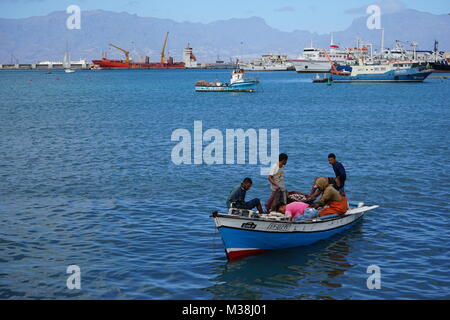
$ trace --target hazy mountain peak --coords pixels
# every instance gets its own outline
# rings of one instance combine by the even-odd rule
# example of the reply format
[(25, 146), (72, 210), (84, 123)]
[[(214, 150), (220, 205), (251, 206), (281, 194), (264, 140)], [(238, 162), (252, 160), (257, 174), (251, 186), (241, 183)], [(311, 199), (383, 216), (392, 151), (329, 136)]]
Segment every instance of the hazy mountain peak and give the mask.
[[(173, 20), (141, 16), (124, 12), (114, 12), (100, 10), (82, 11), (82, 23), (81, 30), (67, 30), (65, 25), (68, 14), (64, 11), (53, 12), (45, 16), (20, 19), (0, 19), (0, 63), (9, 63), (12, 55), (21, 62), (28, 63), (44, 60), (60, 60), (64, 52), (66, 40), (69, 44), (72, 58), (98, 59), (104, 51), (112, 58), (123, 58), (123, 53), (108, 46), (109, 43), (114, 43), (132, 52), (135, 57), (148, 55), (152, 61), (158, 61), (165, 33), (170, 32), (168, 49), (175, 60), (181, 60), (183, 47), (189, 42), (194, 49), (195, 54), (201, 62), (214, 61), (218, 55), (223, 59), (235, 58), (241, 55), (248, 58), (271, 52), (288, 54), (292, 57), (297, 56), (302, 52), (304, 46), (309, 46), (311, 39), (317, 47), (326, 47), (330, 41), (330, 34), (319, 34), (299, 30), (284, 32), (269, 26), (263, 18), (255, 16), (214, 21), (210, 23), (186, 22), (178, 22)], [(440, 41), (441, 49), (450, 49), (450, 18), (446, 15), (438, 15), (422, 12), (412, 9), (403, 9), (382, 15), (382, 24), (385, 29), (385, 43), (387, 48), (396, 40), (419, 42), (419, 49), (432, 49), (435, 38)], [(333, 32), (335, 42), (345, 46), (354, 46), (358, 37), (373, 43), (375, 48), (380, 44), (380, 30), (368, 30), (366, 25), (367, 17), (356, 17), (352, 24), (344, 31)]]

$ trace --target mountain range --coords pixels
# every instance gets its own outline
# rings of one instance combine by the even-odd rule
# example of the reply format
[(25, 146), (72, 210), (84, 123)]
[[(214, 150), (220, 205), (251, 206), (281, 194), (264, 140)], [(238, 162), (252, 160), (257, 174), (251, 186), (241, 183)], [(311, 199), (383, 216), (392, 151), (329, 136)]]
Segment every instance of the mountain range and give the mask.
[[(262, 18), (256, 17), (223, 20), (207, 23), (176, 22), (172, 20), (149, 17), (142, 17), (124, 12), (120, 13), (100, 10), (82, 11), (80, 30), (70, 30), (66, 28), (67, 13), (62, 10), (45, 15), (19, 19), (0, 19), (0, 63), (35, 63), (42, 60), (61, 61), (67, 45), (73, 60), (81, 58), (89, 60), (100, 58), (105, 51), (109, 58), (123, 58), (123, 53), (107, 45), (111, 43), (130, 51), (135, 60), (140, 56), (148, 55), (152, 61), (158, 61), (166, 32), (170, 32), (167, 49), (177, 62), (182, 59), (183, 48), (189, 43), (194, 49), (194, 53), (200, 62), (213, 62), (219, 57), (224, 60), (240, 58), (247, 60), (268, 53), (287, 54), (292, 58), (297, 57), (305, 46), (310, 46), (311, 40), (316, 47), (324, 47), (330, 44), (331, 34), (316, 34), (303, 29), (290, 32), (281, 31), (270, 26)], [(392, 47), (395, 40), (402, 40), (406, 48), (413, 41), (418, 43), (419, 50), (433, 50), (434, 40), (439, 40), (441, 51), (450, 50), (450, 15), (438, 15), (405, 8), (397, 12), (382, 15), (382, 25), (385, 30), (385, 47)], [(380, 30), (369, 30), (366, 25), (367, 17), (362, 16), (354, 19), (352, 24), (345, 30), (333, 32), (334, 42), (342, 46), (355, 47), (358, 37), (374, 44), (374, 48), (380, 48), (381, 36)]]

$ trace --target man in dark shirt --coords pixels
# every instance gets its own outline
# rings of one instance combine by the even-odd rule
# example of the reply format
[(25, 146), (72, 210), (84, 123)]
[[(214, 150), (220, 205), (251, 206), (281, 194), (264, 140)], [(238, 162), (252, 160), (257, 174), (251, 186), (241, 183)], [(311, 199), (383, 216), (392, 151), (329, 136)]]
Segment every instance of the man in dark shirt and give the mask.
[[(339, 192), (341, 196), (345, 196), (345, 190), (344, 190), (346, 178), (346, 171), (344, 167), (340, 162), (336, 161), (336, 155), (332, 153), (328, 155), (328, 161), (330, 165), (332, 165), (334, 172), (336, 177), (331, 177), (327, 178), (329, 184), (333, 186)], [(309, 200), (315, 200), (321, 193), (316, 184), (316, 181), (321, 177), (315, 177), (313, 186), (311, 190)]]
[(344, 167), (340, 162), (336, 161), (336, 155), (332, 153), (328, 155), (328, 161), (329, 163), (333, 168), (335, 174), (335, 178), (328, 178), (330, 184), (332, 184), (335, 188), (337, 190), (342, 194), (346, 193), (345, 192), (344, 187), (345, 187), (346, 175), (346, 171)]
[(259, 198), (256, 198), (247, 202), (245, 200), (246, 192), (251, 188), (252, 184), (252, 180), (249, 178), (245, 178), (241, 184), (234, 187), (229, 196), (227, 202), (227, 207), (230, 208), (233, 206), (234, 208), (251, 210), (256, 207), (261, 215), (263, 211)]

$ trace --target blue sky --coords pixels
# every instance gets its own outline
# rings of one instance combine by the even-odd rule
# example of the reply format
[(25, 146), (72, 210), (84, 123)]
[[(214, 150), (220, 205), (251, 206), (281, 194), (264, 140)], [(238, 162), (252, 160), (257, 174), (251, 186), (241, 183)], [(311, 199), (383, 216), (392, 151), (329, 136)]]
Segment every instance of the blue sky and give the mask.
[(176, 21), (185, 21), (206, 23), (217, 20), (255, 16), (264, 18), (269, 25), (284, 31), (291, 31), (296, 29), (313, 31), (321, 33), (343, 30), (347, 28), (356, 16), (363, 15), (368, 5), (379, 3), (383, 12), (391, 12), (407, 8), (438, 14), (450, 14), (450, 0), (350, 0), (228, 0), (224, 1), (204, 0), (171, 0), (167, 1), (157, 0), (23, 0), (0, 0), (0, 18), (20, 18), (32, 16), (46, 15), (51, 12), (64, 10), (71, 4), (79, 5), (82, 10), (100, 9), (120, 12), (124, 11), (142, 16), (172, 19)]

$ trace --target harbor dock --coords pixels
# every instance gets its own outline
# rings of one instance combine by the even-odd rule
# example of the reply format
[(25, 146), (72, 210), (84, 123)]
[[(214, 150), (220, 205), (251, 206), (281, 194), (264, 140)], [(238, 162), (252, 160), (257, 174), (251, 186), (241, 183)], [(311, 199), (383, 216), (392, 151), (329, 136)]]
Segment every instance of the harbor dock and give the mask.
[[(61, 63), (52, 63), (24, 64), (0, 64), (0, 70), (63, 70), (64, 68), (62, 61)], [(90, 69), (94, 65), (92, 64), (86, 63), (83, 63), (79, 64), (71, 64), (71, 68), (73, 69), (82, 70), (86, 70)]]

